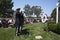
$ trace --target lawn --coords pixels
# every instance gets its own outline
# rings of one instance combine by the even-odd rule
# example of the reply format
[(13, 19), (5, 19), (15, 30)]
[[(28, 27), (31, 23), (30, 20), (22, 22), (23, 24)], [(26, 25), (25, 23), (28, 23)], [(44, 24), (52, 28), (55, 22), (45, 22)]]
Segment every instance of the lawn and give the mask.
[[(0, 40), (38, 40), (34, 37), (37, 36), (42, 36), (42, 39), (40, 40), (60, 40), (60, 35), (57, 34), (50, 31), (49, 32), (45, 31), (44, 32), (44, 27), (46, 27), (46, 24), (40, 23), (35, 23), (33, 24), (25, 24), (23, 28), (24, 31), (22, 35), (18, 36), (15, 36), (15, 28), (0, 28)], [(26, 33), (25, 34), (25, 32), (26, 32)], [(27, 33), (29, 34), (26, 34)]]

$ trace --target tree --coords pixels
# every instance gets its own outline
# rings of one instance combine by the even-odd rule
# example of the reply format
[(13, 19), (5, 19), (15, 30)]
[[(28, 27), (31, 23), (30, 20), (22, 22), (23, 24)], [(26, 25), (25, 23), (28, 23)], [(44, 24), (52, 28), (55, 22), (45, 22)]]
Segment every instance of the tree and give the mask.
[(24, 11), (26, 15), (26, 16), (31, 17), (30, 14), (31, 16), (33, 12), (29, 4), (27, 4), (26, 6), (25, 4), (24, 10), (26, 11)]
[(56, 20), (56, 8), (54, 8), (51, 14), (51, 19), (52, 17), (55, 22)]
[(28, 3), (26, 6), (25, 4), (24, 11), (27, 17), (29, 14), (30, 5)]
[(13, 10), (12, 11), (13, 4), (12, 0), (0, 0), (0, 17), (11, 17)]
[(36, 16), (39, 17), (39, 16), (42, 11), (41, 7), (39, 6), (32, 6), (32, 9)]

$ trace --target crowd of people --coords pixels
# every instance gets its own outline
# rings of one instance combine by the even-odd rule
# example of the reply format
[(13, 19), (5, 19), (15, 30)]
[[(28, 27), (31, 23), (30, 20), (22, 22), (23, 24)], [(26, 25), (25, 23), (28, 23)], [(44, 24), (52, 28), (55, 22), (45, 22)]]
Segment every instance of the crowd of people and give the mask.
[(25, 21), (25, 24), (32, 23), (30, 24), (35, 23), (41, 22), (41, 19), (31, 18), (32, 19), (27, 18), (29, 19), (25, 19), (24, 23)]
[[(9, 27), (11, 25), (15, 25), (13, 23), (13, 19), (11, 18), (3, 18), (1, 19), (0, 20), (0, 27)], [(41, 19), (32, 19), (26, 18), (28, 19), (24, 19), (24, 24), (28, 24), (31, 23), (29, 24), (41, 22)]]
[(10, 18), (1, 18), (0, 21), (0, 27), (8, 28), (10, 24), (11, 24), (13, 20)]

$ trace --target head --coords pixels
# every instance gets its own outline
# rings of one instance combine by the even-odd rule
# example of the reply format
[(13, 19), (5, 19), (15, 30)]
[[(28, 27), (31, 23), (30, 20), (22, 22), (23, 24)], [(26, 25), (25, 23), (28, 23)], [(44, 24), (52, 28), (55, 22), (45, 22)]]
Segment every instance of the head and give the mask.
[(20, 8), (17, 8), (16, 11), (19, 12), (20, 10)]

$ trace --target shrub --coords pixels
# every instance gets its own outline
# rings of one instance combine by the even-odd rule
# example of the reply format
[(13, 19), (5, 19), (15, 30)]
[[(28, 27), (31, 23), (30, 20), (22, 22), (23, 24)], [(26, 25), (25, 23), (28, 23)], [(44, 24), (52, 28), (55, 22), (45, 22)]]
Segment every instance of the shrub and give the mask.
[(43, 29), (46, 31), (53, 30), (55, 29), (54, 26), (56, 25), (55, 22), (47, 22), (47, 26)]
[(49, 30), (53, 31), (56, 30), (57, 26), (57, 24), (50, 24), (47, 26)]
[(55, 22), (48, 22), (47, 25), (48, 26), (44, 29), (48, 29), (45, 31), (49, 30), (47, 31), (52, 31), (56, 33), (59, 33), (60, 35), (60, 23), (56, 24)]
[(60, 34), (60, 23), (58, 23), (57, 26), (56, 32)]

